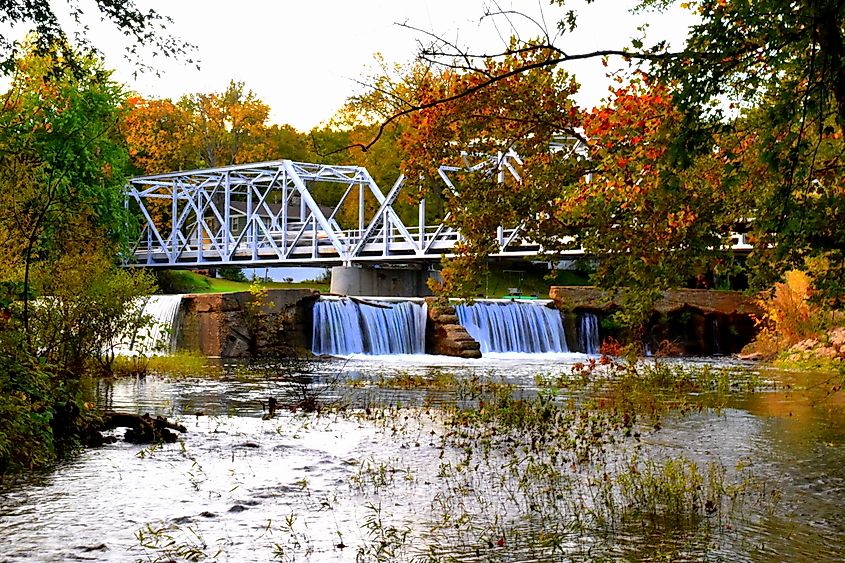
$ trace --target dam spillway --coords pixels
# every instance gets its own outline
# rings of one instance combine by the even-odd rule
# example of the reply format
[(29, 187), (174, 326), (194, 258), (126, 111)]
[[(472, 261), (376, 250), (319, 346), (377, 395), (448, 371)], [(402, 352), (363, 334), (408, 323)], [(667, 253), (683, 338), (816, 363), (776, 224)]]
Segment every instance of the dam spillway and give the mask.
[(424, 354), (427, 316), (427, 304), (408, 301), (392, 302), (345, 298), (341, 299), (321, 299), (314, 303), (313, 315), (312, 352), (317, 355), (340, 355), (363, 354), (371, 355)]
[(569, 352), (561, 316), (558, 310), (537, 303), (506, 302), (477, 302), (471, 305), (461, 304), (456, 307), (456, 313), (459, 321), (481, 345), (481, 352), (556, 353)]

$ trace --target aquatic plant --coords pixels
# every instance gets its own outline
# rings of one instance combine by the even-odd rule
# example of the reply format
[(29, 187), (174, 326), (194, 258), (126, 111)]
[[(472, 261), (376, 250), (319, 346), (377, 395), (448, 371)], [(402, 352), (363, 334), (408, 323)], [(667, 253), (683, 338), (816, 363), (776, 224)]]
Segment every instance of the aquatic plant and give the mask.
[[(521, 559), (618, 558), (622, 544), (605, 540), (619, 535), (639, 538), (628, 558), (675, 559), (686, 552), (706, 553), (711, 542), (742, 518), (746, 505), (756, 509), (775, 504), (778, 496), (755, 476), (752, 468), (726, 467), (717, 458), (679, 456), (649, 438), (684, 414), (722, 408), (730, 394), (754, 385), (753, 379), (725, 370), (691, 368), (667, 362), (616, 363), (597, 359), (566, 374), (537, 376), (534, 386), (516, 387), (492, 375), (435, 370), (426, 374), (403, 373), (374, 377), (371, 385), (345, 387), (342, 374), (313, 375), (299, 383), (328, 394), (319, 410), (279, 410), (276, 433), (294, 441), (349, 421), (386, 447), (342, 462), (349, 489), (322, 489), (318, 479), (300, 475), (288, 485), (289, 502), (299, 507), (284, 523), (268, 525), (274, 558), (281, 561), (317, 561), (334, 552), (339, 560), (374, 561), (497, 561), (518, 553)], [(289, 385), (300, 375), (269, 365), (239, 376), (246, 384)], [(345, 505), (356, 516), (326, 525), (325, 513)], [(188, 487), (205, 486), (195, 464), (188, 471)], [(434, 391), (442, 397), (437, 403), (413, 399)], [(342, 403), (331, 399), (351, 393)], [(415, 499), (406, 506), (400, 499)]]
[(175, 524), (154, 526), (150, 523), (134, 532), (139, 545), (146, 551), (147, 560), (153, 563), (172, 561), (176, 558), (194, 562), (212, 559), (219, 556), (222, 551), (208, 552), (209, 547), (197, 528), (191, 525), (183, 527)]

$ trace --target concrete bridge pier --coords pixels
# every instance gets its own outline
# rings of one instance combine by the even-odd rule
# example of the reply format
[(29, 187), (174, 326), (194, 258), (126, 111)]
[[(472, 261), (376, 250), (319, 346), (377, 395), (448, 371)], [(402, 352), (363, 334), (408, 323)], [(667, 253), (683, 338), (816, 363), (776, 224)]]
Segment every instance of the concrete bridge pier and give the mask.
[(340, 295), (389, 297), (425, 297), (433, 294), (427, 285), (427, 280), (431, 277), (439, 276), (438, 272), (428, 269), (428, 266), (382, 267), (356, 266), (333, 267), (331, 271), (331, 292)]

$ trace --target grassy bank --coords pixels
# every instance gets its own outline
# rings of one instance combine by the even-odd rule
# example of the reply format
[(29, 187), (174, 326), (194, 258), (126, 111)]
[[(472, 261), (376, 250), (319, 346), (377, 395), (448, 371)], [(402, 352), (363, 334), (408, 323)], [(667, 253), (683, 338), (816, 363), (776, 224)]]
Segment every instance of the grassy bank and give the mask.
[[(160, 272), (158, 276), (159, 287), (162, 293), (225, 293), (249, 291), (252, 282), (243, 282), (211, 277), (195, 272), (184, 270), (173, 270), (165, 272)], [(270, 281), (260, 285), (264, 288), (274, 289), (295, 288), (311, 288), (327, 294), (330, 290), (330, 284), (326, 282), (310, 281), (291, 283)]]
[(539, 268), (521, 267), (516, 265), (511, 267), (491, 268), (485, 279), (481, 290), (487, 298), (496, 298), (507, 297), (511, 289), (518, 290), (519, 294), (547, 298), (549, 294), (549, 287), (553, 285), (572, 285), (576, 286), (589, 285), (589, 279), (587, 275), (580, 272), (563, 270), (556, 272), (554, 276), (549, 276), (549, 272), (545, 267)]
[[(481, 289), (485, 297), (496, 298), (508, 296), (510, 290), (515, 289), (522, 295), (532, 295), (542, 298), (547, 298), (550, 285), (588, 285), (587, 277), (577, 272), (560, 271), (552, 278), (547, 277), (548, 270), (526, 268), (518, 269), (514, 265), (514, 269), (502, 268), (492, 269), (486, 277)], [(174, 294), (179, 293), (229, 293), (249, 290), (251, 281), (236, 281), (212, 277), (188, 270), (170, 270), (157, 273), (158, 284), (162, 293)], [(325, 293), (330, 293), (330, 281), (279, 282), (271, 281), (260, 284), (266, 288), (272, 289), (285, 288), (310, 288)]]

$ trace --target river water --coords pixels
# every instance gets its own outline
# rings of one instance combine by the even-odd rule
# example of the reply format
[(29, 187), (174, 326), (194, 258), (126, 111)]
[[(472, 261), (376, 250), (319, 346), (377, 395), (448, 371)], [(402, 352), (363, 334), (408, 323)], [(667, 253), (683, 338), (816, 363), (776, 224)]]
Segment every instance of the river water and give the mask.
[[(177, 417), (188, 429), (180, 443), (155, 447), (118, 443), (86, 451), (62, 465), (6, 485), (0, 498), (0, 561), (547, 561), (594, 560), (829, 561), (845, 559), (845, 410), (841, 394), (828, 394), (828, 381), (800, 374), (754, 373), (754, 366), (729, 363), (737, 382), (753, 378), (767, 382), (754, 391), (736, 385), (723, 408), (662, 417), (659, 430), (642, 431), (643, 452), (656, 458), (683, 457), (749, 471), (767, 491), (743, 504), (733, 516), (659, 532), (633, 521), (604, 531), (562, 528), (541, 508), (526, 516), (518, 508), (531, 501), (520, 496), (522, 490), (500, 481), (495, 465), (461, 464), (465, 452), (443, 445), (451, 430), (442, 424), (439, 407), (462, 400), (446, 387), (392, 389), (383, 381), (424, 377), (434, 381), (446, 374), (509, 382), (529, 394), (537, 391), (536, 375), (569, 377), (574, 363), (588, 361), (580, 354), (502, 355), (477, 361), (418, 356), (335, 359), (287, 364), (213, 366), (195, 378), (151, 374), (143, 378), (96, 382), (93, 393), (101, 408)], [(289, 405), (308, 395), (327, 407), (318, 412), (284, 409), (272, 419), (262, 419), (270, 395)], [(567, 506), (590, 507), (563, 499)]]

